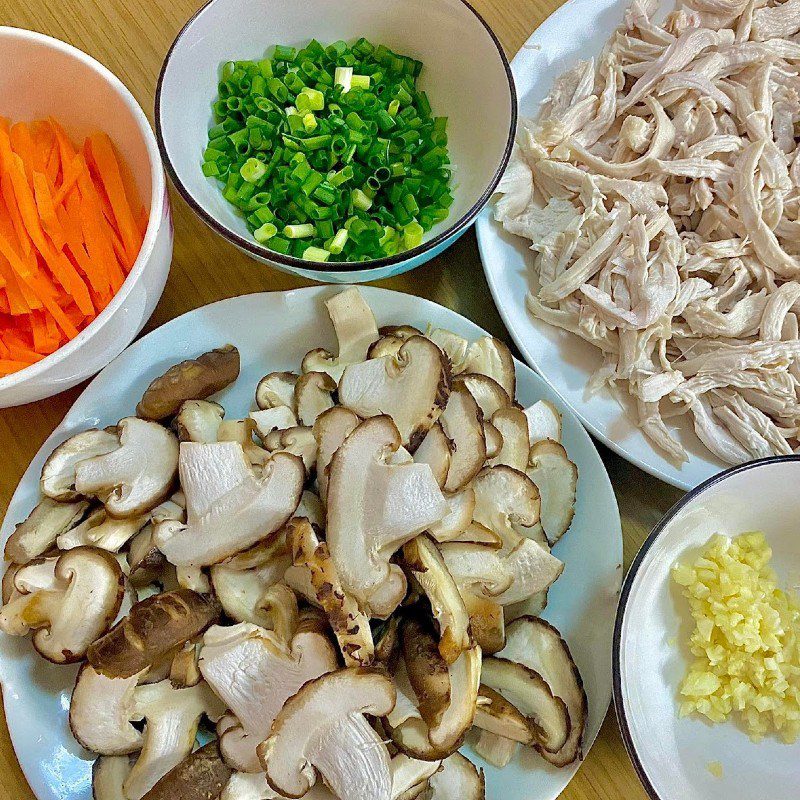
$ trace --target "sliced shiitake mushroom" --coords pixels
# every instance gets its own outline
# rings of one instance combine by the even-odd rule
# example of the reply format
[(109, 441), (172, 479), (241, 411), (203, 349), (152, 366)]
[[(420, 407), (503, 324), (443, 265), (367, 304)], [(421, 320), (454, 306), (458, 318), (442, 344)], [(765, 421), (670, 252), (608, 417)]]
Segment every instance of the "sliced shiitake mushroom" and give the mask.
[(239, 349), (229, 344), (173, 366), (165, 373), (151, 382), (137, 407), (137, 415), (144, 419), (159, 421), (175, 415), (184, 401), (196, 399), (205, 399), (227, 387), (237, 379), (240, 369)]
[(294, 398), (298, 421), (303, 426), (313, 426), (318, 416), (325, 411), (334, 406), (333, 395), (337, 388), (337, 383), (325, 372), (307, 372), (300, 376), (295, 385)]
[(553, 694), (565, 703), (570, 721), (569, 735), (563, 746), (556, 752), (551, 752), (544, 748), (537, 748), (545, 759), (556, 766), (563, 767), (580, 757), (582, 741), (588, 716), (588, 704), (580, 673), (567, 645), (556, 628), (541, 618), (528, 616), (520, 618), (509, 624), (507, 631), (507, 643), (500, 656), (521, 663), (540, 674), (547, 683)]
[(574, 517), (578, 476), (577, 467), (569, 458), (563, 445), (551, 440), (544, 440), (536, 443), (530, 450), (530, 463), (526, 471), (528, 476), (537, 486), (541, 499), (541, 523), (551, 546), (555, 544), (568, 529)]
[(570, 729), (570, 720), (567, 707), (562, 699), (554, 695), (547, 681), (536, 671), (522, 664), (500, 657), (483, 658), (481, 681), (490, 688), (500, 693), (521, 712), (528, 718), (536, 742), (542, 750), (551, 753), (556, 753), (566, 744)]
[(342, 405), (365, 418), (385, 414), (390, 416), (400, 432), (403, 444), (412, 452), (418, 447), (446, 404), (450, 391), (450, 379), (448, 367), (439, 348), (423, 336), (413, 336), (404, 343), (396, 356), (370, 360), (347, 366), (339, 382), (339, 400)]
[(106, 634), (92, 643), (87, 653), (88, 662), (100, 673), (109, 677), (130, 677), (149, 667), (170, 650), (197, 636), (217, 620), (220, 615), (220, 605), (212, 597), (201, 595), (187, 589), (182, 588), (155, 595), (135, 604), (128, 615)]
[(466, 650), (471, 646), (468, 614), (458, 588), (447, 568), (437, 545), (429, 536), (420, 535), (403, 547), (403, 559), (410, 572), (422, 587), (430, 603), (432, 612), (439, 628), (439, 653), (447, 664), (451, 664)]
[(524, 410), (528, 422), (529, 438), (530, 446), (547, 439), (557, 442), (561, 442), (562, 428), (562, 416), (554, 404), (547, 400), (541, 400)]
[(182, 761), (159, 780), (144, 796), (141, 800), (204, 800), (218, 797), (230, 778), (232, 771), (225, 763), (220, 754), (218, 741), (214, 740), (197, 750)]
[(112, 452), (119, 447), (119, 440), (115, 431), (91, 429), (74, 435), (56, 447), (44, 463), (40, 481), (40, 488), (43, 495), (60, 502), (77, 500), (81, 495), (75, 488), (76, 466), (84, 460)]
[(18, 524), (6, 543), (4, 553), (6, 560), (20, 564), (24, 564), (42, 555), (53, 547), (58, 537), (75, 526), (89, 507), (88, 501), (80, 500), (69, 502), (57, 502), (48, 497), (44, 497), (23, 522)]
[(478, 770), (467, 758), (459, 753), (454, 753), (443, 761), (441, 769), (429, 778), (429, 794), (422, 796), (424, 800), (485, 800), (485, 778), (482, 770)]
[(219, 404), (212, 401), (202, 400), (186, 400), (180, 407), (173, 421), (173, 425), (180, 441), (207, 442), (217, 442), (219, 430), (225, 414), (225, 409)]
[(496, 410), (492, 418), (491, 423), (500, 434), (502, 439), (502, 445), (497, 455), (490, 460), (490, 466), (505, 465), (524, 473), (528, 463), (528, 458), (530, 449), (527, 419), (524, 412), (513, 406)]
[(484, 419), (490, 420), (499, 409), (513, 405), (512, 399), (501, 385), (488, 376), (477, 374), (459, 374), (453, 381), (453, 386), (462, 385), (466, 387), (475, 399), (483, 414)]
[(457, 384), (452, 391), (440, 419), (440, 423), (445, 434), (451, 443), (450, 463), (444, 487), (444, 491), (455, 492), (466, 486), (482, 468), (486, 459), (486, 444), (484, 436), (482, 414), (477, 403), (465, 386)]
[(262, 410), (282, 406), (289, 408), (293, 413), (296, 409), (295, 402), (295, 387), (298, 377), (294, 372), (272, 372), (262, 378), (257, 385), (255, 398), (258, 408)]

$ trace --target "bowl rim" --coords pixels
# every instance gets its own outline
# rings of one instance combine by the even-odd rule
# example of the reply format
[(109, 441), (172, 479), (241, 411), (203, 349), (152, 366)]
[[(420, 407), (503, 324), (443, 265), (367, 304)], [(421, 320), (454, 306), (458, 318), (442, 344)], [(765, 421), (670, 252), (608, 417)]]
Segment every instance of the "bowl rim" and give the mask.
[(155, 134), (166, 171), (177, 191), (203, 222), (215, 232), (253, 257), (274, 262), (294, 273), (309, 277), (323, 269), (345, 275), (358, 272), (368, 280), (371, 273), (421, 257), (457, 236), (472, 224), (491, 198), (505, 171), (515, 142), (518, 119), (518, 99), (512, 70), (502, 44), (491, 27), (476, 9), (466, 0), (458, 0), (477, 20), (484, 29), (497, 51), (507, 80), (511, 108), (509, 132), (500, 162), (485, 190), (465, 214), (436, 236), (416, 247), (391, 256), (346, 264), (339, 267), (337, 263), (321, 263), (279, 253), (268, 249), (230, 229), (205, 209), (196, 199), (180, 179), (171, 161), (163, 134), (161, 119), (162, 113), (161, 98), (165, 77), (176, 47), (190, 28), (217, 0), (208, 0), (192, 15), (178, 33), (165, 56), (156, 85), (154, 110)]
[(169, 209), (165, 177), (157, 144), (153, 131), (141, 106), (124, 83), (98, 60), (69, 43), (47, 35), (11, 26), (0, 26), (0, 38), (9, 37), (39, 43), (58, 51), (79, 61), (103, 78), (122, 99), (132, 114), (146, 147), (150, 166), (151, 184), (150, 208), (146, 233), (138, 256), (122, 285), (105, 308), (75, 337), (41, 360), (23, 369), (0, 378), (0, 391), (8, 390), (42, 374), (74, 353), (102, 327), (122, 305), (143, 272), (153, 250), (165, 210)]
[(624, 745), (639, 780), (651, 800), (667, 800), (658, 794), (650, 780), (634, 743), (623, 701), (620, 658), (621, 652), (622, 626), (630, 595), (636, 576), (652, 546), (666, 527), (680, 511), (711, 487), (723, 482), (733, 475), (778, 463), (791, 462), (800, 462), (800, 453), (786, 456), (775, 456), (758, 459), (731, 467), (716, 474), (690, 490), (674, 503), (652, 530), (637, 553), (624, 580), (618, 604), (612, 643), (612, 692), (614, 708)]

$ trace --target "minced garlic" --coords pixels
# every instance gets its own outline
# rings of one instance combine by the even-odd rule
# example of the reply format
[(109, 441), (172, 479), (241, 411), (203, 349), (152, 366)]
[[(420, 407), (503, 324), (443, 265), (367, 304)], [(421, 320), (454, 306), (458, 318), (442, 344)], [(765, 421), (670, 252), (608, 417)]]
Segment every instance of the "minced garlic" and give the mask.
[(714, 722), (722, 722), (735, 712), (752, 739), (757, 741), (773, 731), (786, 743), (794, 743), (800, 733), (800, 605), (794, 596), (777, 588), (775, 575), (769, 566), (772, 553), (762, 533), (745, 533), (733, 539), (719, 534), (712, 538), (702, 555), (691, 564), (676, 564), (672, 576), (689, 602), (695, 626), (688, 643), (695, 660), (680, 685), (680, 716), (698, 712)]

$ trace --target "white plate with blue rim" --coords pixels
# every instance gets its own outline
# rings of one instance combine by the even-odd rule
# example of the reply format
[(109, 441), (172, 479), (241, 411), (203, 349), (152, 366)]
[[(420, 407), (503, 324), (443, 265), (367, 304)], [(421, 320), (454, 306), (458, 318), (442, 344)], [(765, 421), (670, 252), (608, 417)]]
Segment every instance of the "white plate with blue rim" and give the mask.
[[(491, 205), (482, 212), (476, 223), (479, 249), (489, 287), (502, 318), (524, 358), (562, 398), (592, 434), (621, 456), (650, 474), (682, 490), (690, 490), (727, 466), (711, 454), (697, 438), (687, 415), (666, 422), (689, 454), (688, 461), (681, 466), (672, 462), (646, 438), (636, 424), (635, 409), (625, 396), (618, 399), (605, 389), (587, 398), (585, 390), (588, 379), (602, 363), (600, 351), (578, 337), (533, 318), (526, 308), (525, 299), (530, 288), (539, 288), (533, 281), (533, 256), (526, 240), (508, 233), (494, 220)], [(512, 61), (512, 70), (517, 88), (520, 118), (535, 118), (555, 79), (580, 60), (598, 56), (612, 33), (622, 23), (624, 12), (632, 0), (569, 0), (547, 19), (531, 36)], [(671, 0), (662, 0), (662, 12), (673, 6)]]
[[(307, 351), (320, 345), (335, 349), (335, 339), (323, 302), (342, 288), (321, 286), (290, 291), (249, 295), (226, 300), (192, 311), (168, 323), (129, 347), (93, 380), (31, 463), (12, 498), (1, 530), (3, 543), (39, 500), (38, 480), (44, 460), (56, 445), (80, 430), (112, 424), (133, 412), (137, 401), (151, 380), (175, 363), (231, 341), (241, 352), (241, 374), (236, 383), (217, 396), (232, 417), (244, 415), (253, 407), (253, 393), (258, 380), (269, 371), (295, 369)], [(585, 755), (597, 735), (611, 700), (611, 639), (622, 574), (622, 539), (618, 508), (606, 470), (589, 436), (548, 386), (526, 366), (517, 362), (518, 398), (525, 406), (546, 398), (563, 410), (563, 444), (579, 471), (576, 513), (571, 528), (553, 551), (566, 565), (563, 573), (550, 592), (544, 616), (562, 632), (581, 671), (590, 707), (583, 749)], [(72, 738), (66, 719), (77, 667), (55, 666), (36, 656), (28, 640), (0, 635), (0, 678), (9, 730), (21, 766), (38, 800), (91, 800), (91, 758)], [(486, 771), (487, 799), (502, 800), (554, 800), (579, 768), (579, 761), (561, 770), (548, 765), (532, 750), (527, 750), (502, 771), (476, 760)], [(465, 318), (433, 302), (383, 289), (360, 287), (380, 325), (407, 323), (423, 329), (430, 323), (474, 340), (487, 333)]]

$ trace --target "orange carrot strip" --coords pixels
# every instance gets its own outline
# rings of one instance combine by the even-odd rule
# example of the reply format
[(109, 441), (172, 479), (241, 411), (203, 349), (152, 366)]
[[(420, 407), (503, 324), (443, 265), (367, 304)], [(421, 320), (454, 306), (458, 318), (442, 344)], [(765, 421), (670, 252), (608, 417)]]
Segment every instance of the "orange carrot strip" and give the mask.
[(32, 173), (35, 163), (35, 150), (32, 138), (28, 126), (24, 123), (17, 123), (11, 126), (9, 135), (12, 148), (16, 154), (20, 157), (24, 165), (26, 177), (29, 183), (32, 181)]
[(9, 131), (0, 127), (0, 168), (4, 171), (10, 168), (11, 158), (13, 151), (10, 139)]
[(51, 117), (48, 120), (55, 134), (59, 147), (61, 160), (62, 164), (70, 163), (75, 156), (76, 152), (75, 148), (58, 121)]
[(112, 207), (117, 229), (122, 239), (128, 258), (128, 262), (132, 264), (136, 259), (141, 245), (141, 241), (125, 191), (116, 157), (110, 138), (104, 133), (94, 134), (89, 138), (90, 146), (89, 151), (96, 166), (109, 200)]
[(34, 363), (43, 359), (45, 355), (25, 347), (20, 346), (15, 343), (7, 343), (12, 359), (22, 361), (29, 363)]
[(65, 243), (65, 235), (57, 218), (54, 208), (47, 177), (42, 173), (33, 171), (33, 183), (35, 200), (43, 228), (59, 251), (63, 250)]
[(142, 207), (139, 211), (137, 215), (137, 224), (143, 240), (145, 237), (149, 222), (149, 214), (146, 209)]
[(77, 263), (80, 269), (88, 280), (92, 290), (99, 294), (105, 293), (110, 285), (104, 265), (91, 259), (84, 246), (79, 220), (78, 224), (70, 218), (66, 210), (59, 206), (56, 212), (61, 226), (65, 233), (69, 253)]
[(61, 165), (60, 152), (57, 141), (54, 137), (51, 145), (50, 152), (46, 163), (46, 167), (45, 171), (47, 175), (48, 179), (51, 184), (55, 185), (59, 174), (61, 170)]
[(0, 116), (0, 129), (7, 133), (10, 129), (11, 123), (9, 119), (5, 117)]
[(21, 247), (23, 254), (27, 256), (31, 252), (32, 244), (20, 214), (13, 188), (11, 181), (10, 174), (4, 173), (0, 178), (0, 194), (12, 223), (18, 241)]
[(61, 186), (59, 187), (53, 200), (54, 205), (58, 206), (63, 203), (68, 193), (74, 188), (77, 183), (79, 176), (87, 167), (82, 153), (78, 153), (74, 157), (68, 164), (65, 163), (63, 170), (63, 180)]
[(62, 335), (57, 326), (53, 317), (49, 314), (45, 314), (44, 317), (45, 326), (47, 330), (49, 340), (56, 342), (56, 348), (61, 345)]
[(5, 314), (10, 314), (10, 305), (7, 293), (4, 289), (4, 291), (0, 291), (0, 313)]
[(11, 266), (4, 247), (4, 240), (0, 240), (0, 273), (6, 282), (5, 291), (8, 301), (10, 314), (16, 316), (30, 313), (30, 309), (25, 300), (17, 283), (17, 279)]
[(31, 365), (29, 363), (5, 359), (0, 359), (0, 374), (7, 375), (14, 373)]
[(11, 178), (20, 211), (27, 230), (54, 277), (73, 298), (85, 315), (94, 314), (94, 308), (86, 286), (78, 273), (61, 252), (55, 252), (45, 238), (38, 216), (34, 198), (25, 178), (19, 157), (15, 156), (12, 160)]
[(79, 220), (84, 241), (90, 257), (94, 263), (103, 265), (104, 274), (109, 286), (113, 286), (112, 276), (118, 268), (112, 245), (106, 234), (107, 228), (104, 223), (97, 194), (87, 171), (80, 176), (78, 183), (81, 195), (78, 211), (68, 208), (71, 218)]

